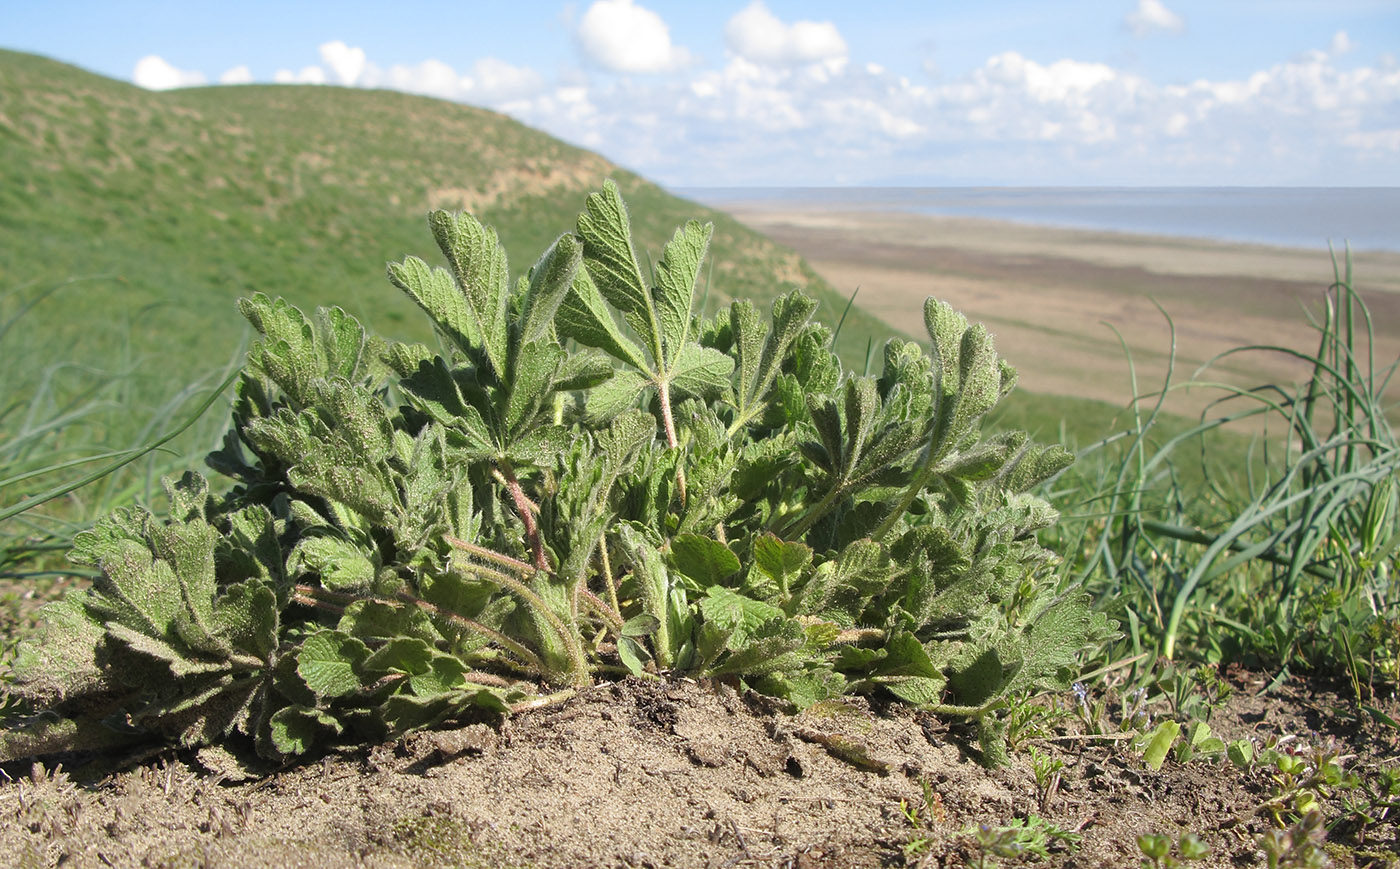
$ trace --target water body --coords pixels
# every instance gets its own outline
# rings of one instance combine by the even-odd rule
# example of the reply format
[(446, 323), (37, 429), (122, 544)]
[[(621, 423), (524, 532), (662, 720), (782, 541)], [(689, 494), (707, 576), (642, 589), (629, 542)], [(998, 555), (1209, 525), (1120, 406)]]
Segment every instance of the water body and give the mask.
[(1353, 249), (1400, 251), (1400, 187), (1344, 188), (1177, 187), (1173, 188), (955, 188), (680, 188), (676, 193), (709, 205), (764, 203), (909, 211), (932, 215), (978, 217), (1057, 227), (1185, 237), (1308, 248), (1350, 245)]

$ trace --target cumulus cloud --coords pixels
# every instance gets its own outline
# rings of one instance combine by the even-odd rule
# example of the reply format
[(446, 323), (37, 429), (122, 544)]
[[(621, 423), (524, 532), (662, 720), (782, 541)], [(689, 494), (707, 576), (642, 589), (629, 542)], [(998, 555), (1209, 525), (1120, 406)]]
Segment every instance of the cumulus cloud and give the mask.
[(725, 39), (729, 50), (739, 57), (759, 64), (787, 66), (833, 60), (845, 59), (848, 54), (847, 44), (834, 23), (802, 20), (786, 24), (770, 12), (762, 0), (755, 0), (731, 18), (725, 26)]
[(197, 71), (187, 71), (178, 69), (157, 55), (148, 55), (138, 61), (133, 69), (132, 79), (135, 84), (146, 89), (159, 91), (183, 87), (203, 85), (207, 82), (205, 76)]
[(1316, 51), (1245, 75), (1183, 84), (1164, 83), (1113, 65), (1071, 59), (1046, 60), (1007, 51), (960, 76), (916, 83), (875, 63), (772, 66), (734, 54), (723, 67), (700, 69), (677, 79), (599, 83), (575, 88), (573, 112), (550, 89), (510, 107), (514, 116), (566, 139), (603, 150), (608, 157), (673, 185), (740, 184), (907, 183), (907, 179), (936, 179), (972, 183), (1046, 184), (1395, 183), (1400, 180), (1394, 160), (1400, 132), (1400, 63), (1341, 70), (1328, 52)]
[(463, 73), (441, 60), (429, 59), (414, 65), (395, 65), (385, 70), (367, 62), (363, 72), (357, 76), (356, 83), (365, 87), (381, 87), (451, 100), (469, 102), (498, 107), (505, 102), (535, 95), (543, 89), (545, 84), (542, 76), (530, 67), (516, 66), (499, 59), (488, 57), (476, 61)]
[(689, 66), (696, 60), (689, 50), (672, 42), (668, 25), (655, 11), (634, 4), (633, 0), (596, 0), (580, 18), (575, 34), (578, 44), (586, 58), (595, 64), (610, 71), (626, 73), (661, 73), (675, 71)]
[(1346, 31), (1338, 31), (1332, 38), (1329, 49), (1329, 54), (1335, 57), (1343, 55), (1348, 53), (1354, 49), (1355, 43), (1351, 40)]
[(1180, 33), (1185, 29), (1185, 23), (1182, 17), (1168, 8), (1159, 0), (1139, 0), (1136, 8), (1125, 16), (1124, 25), (1135, 35), (1141, 37), (1157, 32)]
[[(547, 77), (534, 69), (486, 56), (463, 67), (432, 58), (413, 65), (378, 66), (361, 49), (336, 42), (321, 46), (321, 65), (277, 72), (277, 82), (340, 83), (405, 91), (492, 107), (669, 184), (954, 183), (1051, 184), (1400, 184), (1400, 63), (1386, 56), (1369, 65), (1337, 61), (1349, 41), (1338, 36), (1310, 53), (1236, 77), (1169, 84), (1112, 64), (1034, 57), (1008, 50), (963, 73), (914, 82), (869, 57), (852, 63), (846, 54), (731, 52), (721, 64), (692, 67), (669, 76), (602, 76), (575, 68)], [(182, 72), (155, 58), (137, 79), (147, 87), (201, 82), (198, 73)], [(248, 81), (247, 67), (234, 67), (220, 81)]]
[(253, 82), (253, 77), (250, 68), (246, 65), (239, 65), (225, 71), (219, 78), (219, 83), (223, 85), (230, 85), (247, 84)]
[(318, 66), (311, 65), (304, 67), (298, 71), (294, 72), (288, 69), (278, 69), (274, 75), (274, 82), (281, 84), (326, 84), (327, 78), (325, 70)]
[(363, 49), (358, 47), (351, 48), (343, 42), (338, 40), (322, 44), (319, 48), (319, 54), (322, 61), (330, 70), (339, 84), (346, 86), (355, 85), (365, 69), (366, 63), (366, 55)]

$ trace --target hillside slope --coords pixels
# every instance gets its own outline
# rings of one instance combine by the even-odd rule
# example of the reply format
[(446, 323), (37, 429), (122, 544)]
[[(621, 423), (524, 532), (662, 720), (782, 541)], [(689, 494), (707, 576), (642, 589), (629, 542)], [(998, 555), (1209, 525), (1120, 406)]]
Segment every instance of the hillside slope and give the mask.
[[(384, 264), (408, 254), (436, 254), (424, 218), (430, 208), (468, 209), (499, 230), (516, 272), (525, 270), (559, 233), (570, 230), (586, 193), (613, 176), (630, 202), (637, 236), (652, 257), (678, 224), (691, 216), (716, 223), (709, 307), (737, 295), (763, 302), (796, 285), (822, 298), (821, 316), (834, 322), (846, 303), (796, 256), (721, 214), (677, 198), (590, 152), (575, 148), (490, 111), (402, 93), (310, 86), (215, 87), (155, 93), (39, 57), (0, 50), (0, 292), (47, 286), (78, 275), (105, 276), (65, 290), (33, 311), (25, 325), (43, 338), (42, 357), (101, 364), (136, 355), (155, 377), (182, 380), (231, 358), (244, 331), (233, 300), (256, 291), (285, 296), (301, 307), (337, 303), (389, 338), (424, 338), (425, 319), (384, 280)], [(854, 309), (843, 328), (840, 350), (849, 362), (862, 358), (871, 335), (879, 345), (889, 329)]]

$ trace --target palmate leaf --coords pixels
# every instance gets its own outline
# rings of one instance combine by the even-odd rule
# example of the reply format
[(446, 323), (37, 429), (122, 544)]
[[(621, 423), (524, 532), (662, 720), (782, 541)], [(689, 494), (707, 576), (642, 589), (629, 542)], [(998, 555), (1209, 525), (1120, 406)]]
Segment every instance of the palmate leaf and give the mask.
[(734, 363), (730, 357), (716, 350), (691, 343), (682, 346), (670, 368), (671, 381), (674, 386), (674, 394), (677, 398), (694, 397), (705, 399), (717, 397), (723, 394), (729, 386), (729, 378)]
[[(498, 377), (504, 377), (507, 365), (507, 346), (509, 339), (507, 320), (509, 284), (508, 265), (505, 251), (494, 230), (481, 224), (476, 218), (467, 214), (454, 215), (444, 211), (436, 211), (429, 215), (429, 224), (439, 247), (447, 260), (457, 287), (467, 302), (468, 311), (475, 324), (478, 341), (474, 346), (459, 346), (465, 352), (469, 353), (482, 349)], [(425, 309), (432, 317), (433, 311)]]
[(693, 534), (680, 534), (673, 538), (671, 545), (671, 560), (680, 572), (694, 581), (702, 589), (717, 585), (739, 571), (741, 565), (737, 556), (723, 544), (713, 539)]
[(313, 386), (317, 380), (334, 377), (357, 383), (371, 379), (376, 367), (372, 342), (359, 322), (339, 308), (320, 308), (310, 320), (298, 309), (281, 298), (273, 302), (260, 293), (240, 301), (240, 311), (263, 337), (249, 352), (247, 373), (272, 381), (298, 408), (314, 403)]
[(798, 582), (812, 560), (814, 554), (811, 548), (799, 542), (784, 541), (773, 534), (769, 533), (754, 540), (751, 565), (742, 588), (747, 593), (755, 593), (764, 598), (774, 596), (784, 600), (788, 598), (790, 591)]
[[(578, 234), (582, 241), (585, 271), (591, 280), (577, 280), (561, 308), (557, 325), (562, 335), (604, 350), (633, 368), (638, 376), (624, 379), (621, 374), (590, 398), (590, 413), (594, 420), (607, 419), (607, 414), (632, 405), (638, 389), (649, 385), (657, 390), (663, 403), (691, 396), (709, 399), (727, 393), (734, 362), (730, 356), (692, 340), (691, 326), (694, 313), (696, 282), (713, 228), (693, 222), (679, 230), (666, 247), (657, 270), (655, 287), (649, 287), (633, 251), (629, 218), (616, 185), (609, 180), (601, 192), (590, 195), (578, 222)], [(641, 338), (646, 354), (619, 333), (605, 302), (618, 310), (629, 327)]]
[(359, 689), (362, 683), (359, 671), (370, 652), (362, 641), (340, 631), (322, 630), (306, 638), (297, 652), (297, 672), (311, 691), (319, 698), (331, 698), (343, 696)]

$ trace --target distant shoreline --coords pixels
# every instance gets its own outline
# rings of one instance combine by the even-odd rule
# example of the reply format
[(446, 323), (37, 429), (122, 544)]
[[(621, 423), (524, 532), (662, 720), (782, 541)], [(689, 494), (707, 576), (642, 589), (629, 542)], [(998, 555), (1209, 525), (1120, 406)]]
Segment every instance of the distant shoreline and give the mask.
[[(857, 304), (904, 334), (921, 337), (923, 298), (937, 296), (991, 329), (1005, 357), (1019, 367), (1023, 387), (1042, 394), (1069, 395), (1121, 403), (1131, 392), (1125, 358), (1114, 329), (1132, 349), (1141, 392), (1160, 387), (1176, 330), (1176, 384), (1189, 379), (1197, 367), (1230, 348), (1256, 343), (1280, 344), (1312, 352), (1317, 338), (1302, 311), (1317, 306), (1334, 277), (1326, 251), (1118, 232), (1052, 228), (978, 218), (929, 216), (912, 213), (741, 201), (725, 209), (739, 221), (800, 253), (841, 294), (859, 289)], [(1386, 365), (1400, 355), (1400, 253), (1360, 251), (1353, 253), (1354, 280), (1374, 315), (1377, 364)], [(1253, 354), (1231, 357), (1203, 375), (1248, 386), (1302, 375), (1297, 363), (1276, 355)], [(1180, 413), (1199, 413), (1213, 396), (1194, 390), (1173, 397), (1171, 404)]]
[(1400, 253), (1400, 188), (1006, 188), (984, 187), (946, 188), (851, 188), (677, 188), (677, 194), (723, 210), (803, 210), (902, 213), (954, 219), (981, 219), (1039, 228), (1121, 233), (1235, 244), (1252, 244), (1326, 251), (1328, 238), (1339, 251), (1348, 243), (1354, 250)]

